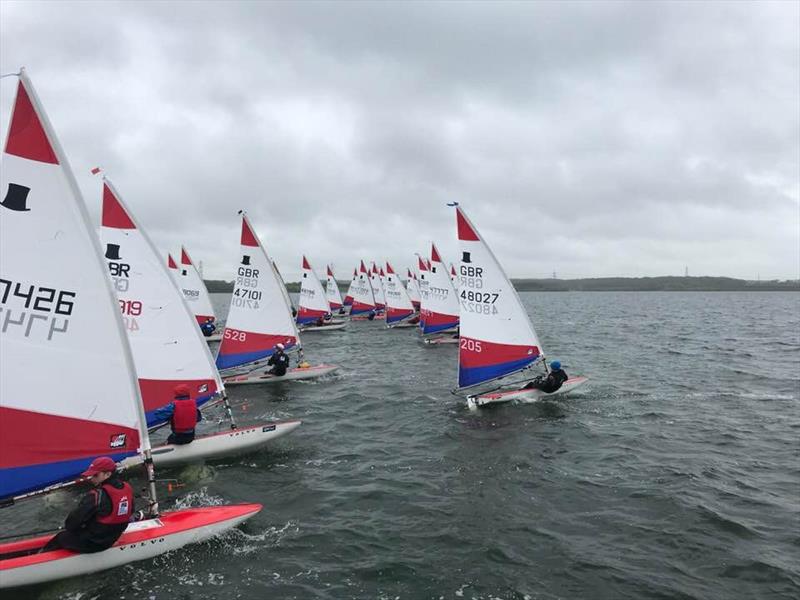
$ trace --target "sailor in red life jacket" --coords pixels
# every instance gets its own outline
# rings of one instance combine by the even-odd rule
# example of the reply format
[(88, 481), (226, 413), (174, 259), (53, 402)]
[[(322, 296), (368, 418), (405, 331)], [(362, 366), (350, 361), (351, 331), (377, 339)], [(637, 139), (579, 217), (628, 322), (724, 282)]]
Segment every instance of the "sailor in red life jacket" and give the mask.
[(125, 530), (134, 512), (134, 497), (132, 488), (128, 483), (118, 479), (115, 462), (109, 457), (98, 457), (81, 476), (88, 478), (94, 488), (81, 499), (79, 505), (69, 513), (65, 521), (65, 528), (55, 536), (42, 548), (41, 553), (62, 548), (82, 553), (91, 553), (103, 551), (112, 546)]
[(198, 421), (202, 420), (202, 415), (197, 407), (195, 400), (191, 398), (189, 386), (181, 384), (174, 388), (174, 401), (156, 412), (158, 419), (169, 418), (172, 431), (167, 440), (169, 444), (183, 445), (191, 443), (195, 437), (195, 428)]

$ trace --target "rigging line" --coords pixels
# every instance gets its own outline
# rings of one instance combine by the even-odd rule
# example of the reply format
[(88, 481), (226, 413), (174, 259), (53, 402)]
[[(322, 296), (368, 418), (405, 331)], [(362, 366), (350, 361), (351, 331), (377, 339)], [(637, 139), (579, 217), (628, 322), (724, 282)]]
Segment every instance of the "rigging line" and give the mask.
[[(16, 76), (19, 77), (21, 73), (19, 72), (15, 73), (9, 73), (1, 75), (0, 74), (0, 79), (8, 77)], [(4, 539), (2, 538), (0, 538), (0, 539)]]

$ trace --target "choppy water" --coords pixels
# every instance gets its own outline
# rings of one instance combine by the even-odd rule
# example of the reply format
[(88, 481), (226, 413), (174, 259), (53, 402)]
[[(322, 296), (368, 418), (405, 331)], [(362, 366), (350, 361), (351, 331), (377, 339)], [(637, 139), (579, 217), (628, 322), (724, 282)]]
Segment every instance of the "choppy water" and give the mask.
[[(569, 373), (589, 374), (591, 385), (557, 401), (502, 407), (471, 414), (449, 391), (455, 381), (456, 347), (424, 347), (413, 330), (387, 331), (376, 323), (352, 323), (345, 332), (304, 335), (307, 358), (342, 365), (340, 374), (326, 381), (230, 389), (242, 423), (267, 418), (302, 417), (303, 427), (259, 453), (215, 464), (160, 473), (180, 480), (181, 487), (165, 493), (166, 505), (232, 501), (261, 501), (265, 511), (224, 538), (148, 562), (28, 590), (26, 594), (45, 598), (254, 599), (271, 598), (731, 599), (800, 598), (800, 294), (768, 293), (523, 293), (549, 357), (561, 359)], [(5, 530), (57, 523), (75, 498), (66, 494), (2, 512)]]

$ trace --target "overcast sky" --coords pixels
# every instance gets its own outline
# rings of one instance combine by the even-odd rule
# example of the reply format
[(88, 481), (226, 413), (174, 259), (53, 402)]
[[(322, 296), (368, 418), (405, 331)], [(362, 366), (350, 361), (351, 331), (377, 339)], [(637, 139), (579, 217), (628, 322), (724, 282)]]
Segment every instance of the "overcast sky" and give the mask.
[[(27, 68), (66, 151), (95, 219), (99, 215), (100, 183), (88, 170), (99, 164), (164, 252), (185, 243), (195, 259), (204, 262), (206, 278), (230, 278), (239, 253), (238, 209), (246, 209), (263, 242), (290, 281), (299, 277), (301, 254), (306, 253), (319, 273), (331, 261), (345, 280), (358, 259), (389, 259), (404, 268), (435, 239), (446, 259), (456, 260), (455, 217), (447, 202), (460, 201), (511, 276), (560, 277), (668, 275), (722, 275), (749, 278), (800, 278), (800, 2), (526, 2), (522, 3), (212, 2), (51, 3), (3, 1), (0, 10), (0, 72)], [(0, 79), (1, 132), (4, 140), (17, 79)]]

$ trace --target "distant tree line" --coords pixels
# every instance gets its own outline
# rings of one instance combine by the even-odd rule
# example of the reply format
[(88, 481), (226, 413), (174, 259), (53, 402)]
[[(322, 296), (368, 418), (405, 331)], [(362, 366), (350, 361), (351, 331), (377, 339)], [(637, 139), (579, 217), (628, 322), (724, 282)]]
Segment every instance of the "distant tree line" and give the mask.
[[(800, 280), (787, 280), (753, 281), (724, 277), (683, 277), (666, 276), (658, 277), (625, 278), (621, 277), (573, 279), (511, 279), (517, 291), (584, 291), (588, 292), (605, 291), (800, 291)], [(233, 292), (233, 282), (218, 280), (205, 280), (208, 292), (215, 293)], [(286, 284), (288, 292), (300, 293), (300, 282), (290, 282)], [(349, 281), (339, 281), (339, 286), (342, 292), (346, 291)]]

